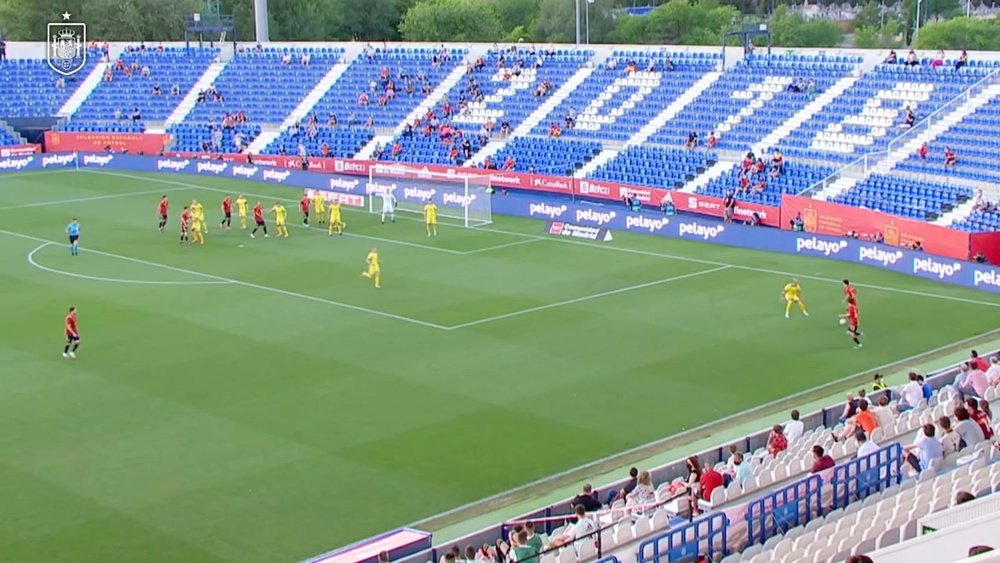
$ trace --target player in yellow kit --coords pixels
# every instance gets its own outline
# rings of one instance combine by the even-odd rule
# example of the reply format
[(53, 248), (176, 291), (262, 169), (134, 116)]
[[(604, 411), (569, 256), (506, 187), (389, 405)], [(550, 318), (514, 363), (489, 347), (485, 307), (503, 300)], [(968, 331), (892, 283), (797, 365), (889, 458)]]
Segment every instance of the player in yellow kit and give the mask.
[(191, 219), (191, 234), (194, 243), (204, 244), (205, 239), (204, 237), (207, 227), (205, 223), (204, 206), (196, 200), (192, 200), (190, 207)]
[(240, 194), (235, 201), (240, 222), (241, 229), (245, 230), (247, 227), (247, 212), (248, 202), (244, 195)]
[(795, 278), (783, 288), (783, 299), (786, 303), (785, 312), (785, 317), (790, 319), (790, 313), (793, 305), (797, 305), (800, 310), (805, 316), (809, 316), (802, 298), (802, 289), (797, 278)]
[(326, 199), (322, 191), (317, 190), (312, 197), (313, 204), (318, 223), (322, 224), (324, 222), (326, 215), (326, 208), (325, 210)]
[(424, 216), (428, 237), (436, 236), (437, 232), (436, 228), (437, 224), (437, 207), (432, 201), (428, 201), (424, 207)]
[(373, 280), (375, 289), (380, 289), (381, 285), (380, 266), (377, 248), (373, 247), (367, 256), (366, 260), (367, 266), (367, 271), (363, 272), (362, 276)]
[(271, 208), (271, 212), (275, 214), (275, 223), (277, 232), (277, 236), (284, 236), (286, 239), (289, 235), (286, 223), (287, 211), (285, 207), (279, 202), (275, 202), (274, 206)]
[(331, 204), (329, 210), (328, 235), (332, 235), (335, 231), (342, 235), (347, 224), (342, 220), (341, 203), (335, 200)]

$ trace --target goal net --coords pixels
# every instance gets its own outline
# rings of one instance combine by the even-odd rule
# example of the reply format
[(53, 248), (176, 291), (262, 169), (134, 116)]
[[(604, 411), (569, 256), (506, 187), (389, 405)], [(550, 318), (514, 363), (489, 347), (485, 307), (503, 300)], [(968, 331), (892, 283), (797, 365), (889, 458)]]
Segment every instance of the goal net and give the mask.
[(437, 217), (443, 222), (457, 222), (468, 228), (492, 223), (492, 204), (490, 194), (490, 176), (485, 174), (463, 174), (459, 168), (454, 175), (434, 172), (418, 166), (379, 164), (370, 167), (368, 184), (366, 190), (369, 196), (369, 213), (382, 214), (387, 194), (395, 196), (397, 212), (417, 214), (422, 217), (425, 204), (431, 201), (437, 205)]

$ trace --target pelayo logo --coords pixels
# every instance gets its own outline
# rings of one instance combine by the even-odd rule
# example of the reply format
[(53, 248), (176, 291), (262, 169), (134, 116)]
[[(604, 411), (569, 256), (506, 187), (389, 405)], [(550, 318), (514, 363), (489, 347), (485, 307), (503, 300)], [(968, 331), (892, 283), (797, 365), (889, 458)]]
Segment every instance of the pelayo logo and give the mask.
[(847, 248), (848, 244), (846, 241), (829, 241), (813, 237), (797, 237), (796, 242), (796, 253), (812, 253), (821, 254), (825, 256), (837, 255), (843, 250)]
[(348, 191), (352, 191), (358, 186), (359, 182), (357, 179), (349, 180), (342, 178), (329, 178), (329, 189), (338, 189)]
[(281, 170), (263, 169), (262, 179), (265, 181), (273, 181), (279, 183), (283, 183), (291, 174), (291, 172), (287, 170)]
[(887, 251), (880, 247), (876, 246), (862, 246), (859, 250), (859, 262), (875, 262), (886, 266), (895, 265), (898, 261), (902, 259), (904, 255), (902, 251)]
[(576, 210), (576, 221), (579, 222), (585, 221), (595, 223), (600, 226), (610, 223), (616, 216), (615, 211), (605, 212), (598, 212), (592, 209)]
[(705, 240), (713, 240), (726, 230), (724, 225), (710, 226), (694, 222), (687, 223), (681, 223), (679, 227), (679, 236), (682, 237), (688, 236)]
[(455, 205), (463, 207), (469, 207), (476, 199), (476, 194), (471, 194), (467, 195), (450, 192), (445, 192), (442, 197), (444, 205)]
[(661, 219), (655, 219), (640, 215), (628, 215), (626, 218), (626, 230), (645, 230), (649, 232), (654, 232), (659, 231), (669, 224), (669, 220), (665, 218)]
[(1000, 287), (1000, 274), (998, 274), (996, 270), (980, 271), (978, 270), (974, 272), (974, 286), (978, 287), (984, 285), (996, 287)]
[(529, 217), (542, 216), (554, 219), (562, 216), (568, 209), (566, 205), (555, 206), (542, 203), (533, 203), (529, 205)]
[(226, 163), (216, 162), (199, 162), (197, 165), (196, 170), (199, 174), (205, 172), (217, 175), (225, 171), (228, 166)]
[(937, 261), (930, 257), (923, 258), (913, 258), (913, 273), (918, 273), (922, 272), (934, 275), (939, 279), (950, 279), (963, 268), (960, 262), (946, 263)]
[(64, 166), (73, 162), (76, 157), (76, 154), (62, 154), (58, 155), (42, 156), (41, 166), (44, 168), (51, 166)]
[(237, 177), (244, 177), (249, 179), (256, 175), (258, 168), (255, 166), (248, 166), (236, 165), (232, 167), (231, 172), (232, 176)]
[(420, 188), (408, 187), (403, 189), (403, 198), (408, 199), (427, 200), (432, 198), (436, 192), (434, 189), (426, 189)]
[[(367, 193), (379, 195), (393, 193), (397, 188), (396, 183), (387, 184), (373, 181), (368, 183), (366, 187)], [(331, 180), (331, 187), (333, 187), (333, 180)]]
[(159, 159), (156, 164), (157, 170), (180, 171), (186, 169), (189, 165), (191, 161), (187, 160)]
[(83, 156), (83, 165), (87, 166), (91, 165), (94, 166), (103, 167), (110, 163), (114, 159), (114, 155), (107, 155), (89, 154)]
[(34, 157), (25, 157), (23, 158), (16, 158), (0, 159), (0, 169), (15, 170), (20, 170), (28, 166), (34, 159)]

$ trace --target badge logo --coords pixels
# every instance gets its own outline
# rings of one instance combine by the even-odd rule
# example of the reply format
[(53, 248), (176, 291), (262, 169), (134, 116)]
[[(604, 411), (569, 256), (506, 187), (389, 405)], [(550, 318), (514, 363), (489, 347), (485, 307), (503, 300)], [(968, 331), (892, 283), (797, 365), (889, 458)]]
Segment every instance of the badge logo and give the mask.
[(69, 14), (65, 12), (62, 16), (66, 23), (47, 23), (47, 62), (54, 71), (64, 76), (69, 76), (78, 72), (84, 68), (87, 61), (86, 38), (86, 23), (69, 23)]

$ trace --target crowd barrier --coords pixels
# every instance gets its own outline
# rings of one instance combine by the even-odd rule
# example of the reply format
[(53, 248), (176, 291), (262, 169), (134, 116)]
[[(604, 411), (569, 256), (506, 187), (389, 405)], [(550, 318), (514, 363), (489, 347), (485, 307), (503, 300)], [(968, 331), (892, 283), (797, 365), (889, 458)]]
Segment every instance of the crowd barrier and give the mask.
[(822, 501), (822, 492), (823, 480), (818, 474), (809, 476), (748, 503), (746, 516), (748, 537), (748, 544), (762, 543), (772, 536), (782, 533), (796, 526), (803, 525), (823, 514)]
[(833, 488), (833, 508), (842, 508), (854, 501), (863, 499), (872, 494), (880, 492), (895, 484), (899, 484), (903, 478), (901, 469), (904, 458), (902, 448), (899, 444), (893, 444), (868, 455), (836, 467), (830, 481)]
[[(862, 240), (817, 234), (747, 226), (739, 223), (724, 223), (714, 219), (684, 214), (669, 216), (649, 210), (634, 212), (621, 205), (603, 205), (554, 197), (547, 193), (520, 193), (509, 196), (493, 195), (493, 207), (495, 213), (537, 218), (562, 224), (650, 234), (666, 237), (701, 241), (757, 250), (820, 257), (870, 266), (941, 282), (1000, 293), (1000, 267), (935, 256), (927, 252), (909, 250)], [(85, 168), (188, 174), (233, 178), (301, 188), (318, 189), (365, 197), (367, 180), (348, 174), (319, 174), (286, 168), (228, 161), (170, 157), (147, 157), (131, 155), (66, 153), (33, 155), (13, 158), (0, 158), (0, 172), (79, 166)], [(423, 191), (410, 195), (400, 194), (402, 200), (411, 199), (413, 203), (423, 203)], [(597, 241), (595, 228), (581, 234), (592, 233)], [(455, 205), (442, 199), (441, 205)]]
[(715, 561), (717, 553), (723, 557), (728, 555), (728, 532), (729, 522), (725, 513), (717, 512), (702, 517), (686, 525), (670, 529), (666, 532), (639, 544), (637, 556), (637, 563), (658, 563), (664, 559), (669, 562), (692, 560), (701, 555), (707, 556), (709, 561)]

